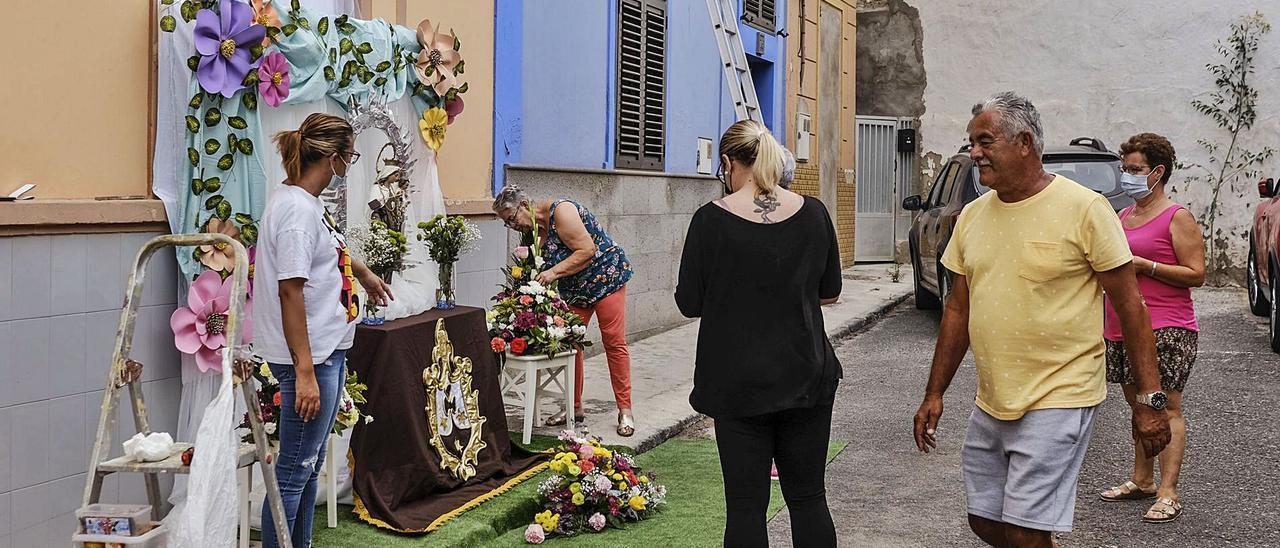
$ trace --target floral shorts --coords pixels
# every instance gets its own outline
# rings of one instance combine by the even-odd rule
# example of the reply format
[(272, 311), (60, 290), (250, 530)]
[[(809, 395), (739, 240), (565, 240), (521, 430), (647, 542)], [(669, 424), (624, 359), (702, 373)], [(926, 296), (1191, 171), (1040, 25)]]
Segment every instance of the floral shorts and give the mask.
[[(1166, 391), (1183, 391), (1198, 353), (1198, 333), (1184, 328), (1169, 327), (1154, 330), (1156, 342), (1156, 351), (1162, 389)], [(1111, 383), (1128, 384), (1137, 384), (1122, 342), (1106, 340), (1106, 351), (1107, 381)]]

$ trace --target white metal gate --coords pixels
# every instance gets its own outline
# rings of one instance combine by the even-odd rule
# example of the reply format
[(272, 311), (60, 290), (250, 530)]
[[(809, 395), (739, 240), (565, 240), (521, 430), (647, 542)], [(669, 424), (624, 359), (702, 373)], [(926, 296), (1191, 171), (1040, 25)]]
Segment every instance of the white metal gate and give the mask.
[(855, 125), (856, 175), (855, 262), (891, 261), (895, 259), (897, 241), (906, 237), (911, 217), (900, 208), (901, 199), (910, 193), (915, 152), (897, 152), (897, 130), (914, 127), (914, 120), (905, 117), (857, 116)]

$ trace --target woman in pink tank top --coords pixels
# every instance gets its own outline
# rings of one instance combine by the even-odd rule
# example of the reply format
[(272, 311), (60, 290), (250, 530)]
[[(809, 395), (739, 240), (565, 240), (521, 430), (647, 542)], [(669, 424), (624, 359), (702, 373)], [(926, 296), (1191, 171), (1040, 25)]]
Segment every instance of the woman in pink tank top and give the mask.
[[(1132, 252), (1140, 290), (1149, 311), (1155, 336), (1162, 389), (1168, 394), (1167, 409), (1172, 440), (1158, 456), (1161, 478), (1157, 484), (1155, 476), (1155, 459), (1144, 454), (1142, 447), (1135, 444), (1135, 463), (1130, 481), (1102, 491), (1101, 498), (1107, 501), (1157, 499), (1141, 519), (1150, 523), (1163, 523), (1175, 520), (1183, 510), (1176, 488), (1186, 445), (1186, 430), (1182, 407), (1182, 395), (1197, 354), (1198, 328), (1190, 288), (1202, 286), (1205, 278), (1205, 258), (1202, 234), (1193, 216), (1182, 206), (1171, 201), (1164, 192), (1175, 161), (1175, 151), (1167, 139), (1151, 132), (1134, 135), (1120, 147), (1123, 160), (1122, 186), (1137, 202), (1119, 213)], [(1106, 346), (1107, 381), (1121, 384), (1130, 406), (1135, 405), (1137, 393), (1135, 380), (1125, 352), (1119, 319), (1108, 299), (1105, 303), (1104, 335)]]

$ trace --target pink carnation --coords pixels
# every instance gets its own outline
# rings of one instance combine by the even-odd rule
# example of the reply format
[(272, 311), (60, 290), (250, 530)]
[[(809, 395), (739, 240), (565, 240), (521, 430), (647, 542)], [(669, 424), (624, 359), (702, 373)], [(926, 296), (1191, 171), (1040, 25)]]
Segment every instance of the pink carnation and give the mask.
[(613, 486), (613, 484), (608, 477), (601, 475), (596, 478), (595, 483), (596, 490), (602, 493), (608, 492)]
[(604, 528), (606, 524), (606, 520), (605, 516), (598, 512), (589, 517), (588, 523), (596, 532), (600, 531)]
[(594, 448), (589, 445), (582, 445), (578, 451), (579, 455), (582, 460), (589, 460), (594, 454)]
[(527, 260), (529, 256), (530, 250), (528, 246), (520, 246), (515, 248), (514, 253), (515, 257), (522, 261)]
[(545, 532), (543, 528), (540, 524), (530, 524), (524, 534), (524, 538), (527, 543), (534, 544), (542, 544), (545, 540)]

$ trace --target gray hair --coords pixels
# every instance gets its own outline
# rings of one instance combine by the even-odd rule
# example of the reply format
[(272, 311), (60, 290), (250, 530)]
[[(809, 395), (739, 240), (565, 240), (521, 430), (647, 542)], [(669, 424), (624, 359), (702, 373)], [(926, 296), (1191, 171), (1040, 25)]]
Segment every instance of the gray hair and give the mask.
[(508, 184), (503, 187), (495, 197), (492, 207), (492, 210), (497, 213), (511, 209), (523, 207), (530, 202), (530, 197), (524, 191), (514, 184)]
[(1044, 138), (1040, 115), (1030, 100), (1011, 91), (1006, 91), (992, 96), (973, 106), (971, 114), (975, 117), (989, 111), (998, 112), (1000, 120), (999, 125), (1006, 138), (1012, 140), (1016, 138), (1020, 133), (1027, 132), (1032, 136), (1033, 146), (1038, 155), (1043, 154), (1044, 144)]
[(783, 168), (779, 184), (783, 188), (788, 189), (793, 181), (796, 168), (796, 162), (794, 154), (788, 149), (783, 147)]

